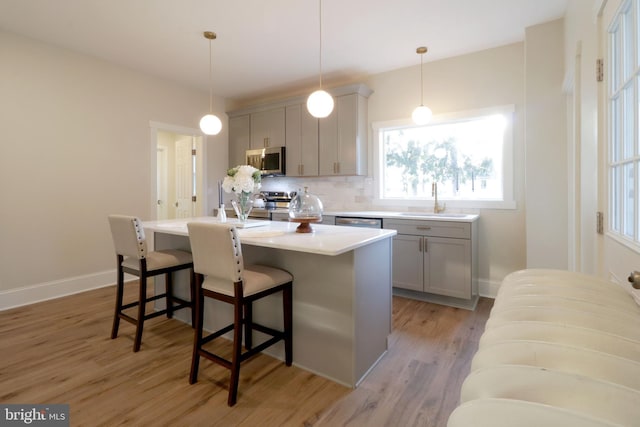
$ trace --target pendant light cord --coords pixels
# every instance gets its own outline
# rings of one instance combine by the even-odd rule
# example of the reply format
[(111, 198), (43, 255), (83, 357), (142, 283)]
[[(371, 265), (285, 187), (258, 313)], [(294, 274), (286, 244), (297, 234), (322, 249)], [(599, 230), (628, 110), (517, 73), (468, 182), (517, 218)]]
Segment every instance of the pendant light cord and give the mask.
[(420, 105), (423, 106), (423, 97), (424, 93), (423, 84), (423, 58), (424, 54), (420, 54), (421, 60), (420, 75), (421, 73), (421, 101)]
[(319, 87), (321, 90), (322, 86), (322, 0), (319, 0)]
[(212, 83), (212, 44), (211, 46), (212, 41), (213, 40), (209, 39), (209, 85), (210, 105), (210, 113), (212, 113)]

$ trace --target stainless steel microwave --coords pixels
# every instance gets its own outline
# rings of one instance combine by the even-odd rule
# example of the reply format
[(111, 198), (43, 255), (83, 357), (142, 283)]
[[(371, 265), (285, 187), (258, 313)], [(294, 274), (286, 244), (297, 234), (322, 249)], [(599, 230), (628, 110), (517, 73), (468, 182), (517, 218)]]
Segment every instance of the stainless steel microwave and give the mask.
[(246, 152), (246, 163), (260, 170), (262, 176), (280, 176), (285, 175), (286, 160), (285, 153), (285, 147), (265, 147), (267, 148), (248, 150)]

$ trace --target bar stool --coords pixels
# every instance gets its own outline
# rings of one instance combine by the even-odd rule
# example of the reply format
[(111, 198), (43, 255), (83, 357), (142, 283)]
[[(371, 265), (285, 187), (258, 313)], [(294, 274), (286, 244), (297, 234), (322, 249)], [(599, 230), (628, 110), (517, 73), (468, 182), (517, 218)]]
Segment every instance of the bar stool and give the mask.
[[(138, 217), (119, 215), (108, 215), (109, 222), (117, 258), (117, 290), (115, 310), (111, 338), (115, 339), (118, 334), (120, 319), (133, 323), (136, 327), (133, 351), (139, 352), (143, 330), (144, 321), (165, 314), (171, 319), (174, 311), (187, 307), (191, 308), (192, 325), (196, 324), (194, 307), (195, 295), (195, 288), (192, 257), (190, 252), (172, 249), (155, 251), (148, 251), (144, 231)], [(191, 301), (184, 300), (173, 295), (172, 273), (184, 269), (190, 269), (190, 285)], [(139, 300), (123, 305), (124, 278), (124, 272), (139, 276)], [(166, 286), (164, 293), (147, 298), (147, 279), (164, 273)], [(146, 303), (161, 298), (166, 298), (166, 308), (149, 314), (144, 313)], [(124, 310), (138, 306), (138, 314), (136, 318), (124, 313)]]
[[(255, 265), (244, 267), (241, 247), (236, 228), (227, 224), (218, 224), (190, 222), (188, 226), (196, 279), (196, 311), (195, 332), (190, 379), (190, 384), (197, 382), (199, 362), (201, 356), (221, 365), (231, 371), (228, 399), (228, 405), (233, 406), (237, 400), (240, 364), (252, 356), (280, 341), (284, 341), (286, 366), (292, 366), (292, 275), (285, 270), (261, 265)], [(252, 322), (252, 302), (261, 298), (282, 291), (284, 330), (280, 331)], [(203, 337), (204, 296), (231, 304), (234, 308), (234, 323)], [(225, 359), (203, 348), (204, 344), (233, 330), (233, 347), (231, 360)], [(251, 336), (254, 329), (270, 336), (266, 341), (254, 347)], [(243, 325), (245, 329), (245, 352), (242, 351)]]

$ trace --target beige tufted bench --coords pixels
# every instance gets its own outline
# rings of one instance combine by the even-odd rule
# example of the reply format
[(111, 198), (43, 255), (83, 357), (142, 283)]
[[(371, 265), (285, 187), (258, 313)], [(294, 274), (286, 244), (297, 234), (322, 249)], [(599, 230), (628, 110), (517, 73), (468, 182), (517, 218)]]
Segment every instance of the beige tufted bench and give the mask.
[(475, 426), (585, 426), (640, 425), (640, 309), (629, 292), (621, 286), (603, 279), (578, 273), (556, 270), (532, 270), (517, 271), (504, 279), (472, 362), (471, 371), (462, 385), (460, 403), (448, 420), (448, 427)]

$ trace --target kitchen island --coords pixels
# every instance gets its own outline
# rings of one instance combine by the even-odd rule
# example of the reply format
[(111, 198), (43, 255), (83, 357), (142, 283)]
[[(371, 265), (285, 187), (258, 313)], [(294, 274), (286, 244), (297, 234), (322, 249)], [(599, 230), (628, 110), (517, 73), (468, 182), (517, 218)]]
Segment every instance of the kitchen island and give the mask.
[[(351, 228), (319, 224), (313, 226), (314, 232), (309, 234), (295, 233), (296, 223), (261, 221), (249, 221), (249, 227), (238, 229), (245, 264), (259, 263), (286, 269), (294, 275), (293, 296), (293, 363), (297, 366), (350, 387), (356, 387), (387, 350), (387, 338), (391, 331), (392, 297), (392, 237), (397, 233), (393, 230)], [(143, 222), (148, 235), (153, 234), (155, 249), (180, 248), (190, 250), (186, 223), (193, 221), (218, 222), (214, 217), (204, 217), (173, 220)], [(281, 328), (282, 322), (281, 298), (277, 295), (255, 303), (253, 315), (256, 321), (275, 328)], [(205, 329), (214, 330), (231, 322), (233, 312), (228, 304), (208, 300), (205, 309)], [(188, 296), (188, 276), (184, 274), (176, 277), (176, 294)], [(266, 353), (284, 360), (284, 346), (280, 343)], [(156, 289), (163, 287), (162, 278), (156, 278)], [(180, 313), (182, 320), (188, 321), (190, 313)], [(255, 332), (254, 342), (260, 342), (260, 332)]]

